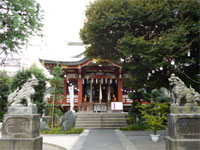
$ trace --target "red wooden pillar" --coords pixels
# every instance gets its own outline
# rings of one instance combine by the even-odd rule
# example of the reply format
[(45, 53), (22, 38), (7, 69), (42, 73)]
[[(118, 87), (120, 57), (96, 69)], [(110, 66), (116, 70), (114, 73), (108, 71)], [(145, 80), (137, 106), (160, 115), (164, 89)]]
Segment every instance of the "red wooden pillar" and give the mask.
[(122, 79), (118, 79), (118, 101), (120, 102), (124, 101), (122, 99)]
[(78, 80), (78, 90), (79, 88), (78, 95), (78, 107), (79, 111), (82, 103), (82, 83), (83, 81), (82, 80), (84, 79), (80, 78)]
[(61, 103), (65, 103), (66, 102), (67, 90), (67, 82), (66, 77), (64, 77), (63, 84), (63, 96), (64, 94), (63, 102)]

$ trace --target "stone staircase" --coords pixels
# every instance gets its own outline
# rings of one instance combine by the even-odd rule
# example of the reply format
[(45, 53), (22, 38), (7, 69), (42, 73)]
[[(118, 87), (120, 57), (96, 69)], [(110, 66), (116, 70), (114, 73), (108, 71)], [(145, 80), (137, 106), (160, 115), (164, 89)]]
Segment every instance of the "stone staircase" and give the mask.
[(84, 128), (88, 129), (99, 128), (116, 128), (125, 127), (127, 126), (126, 119), (126, 113), (93, 113), (78, 112), (76, 115), (77, 115), (75, 128)]

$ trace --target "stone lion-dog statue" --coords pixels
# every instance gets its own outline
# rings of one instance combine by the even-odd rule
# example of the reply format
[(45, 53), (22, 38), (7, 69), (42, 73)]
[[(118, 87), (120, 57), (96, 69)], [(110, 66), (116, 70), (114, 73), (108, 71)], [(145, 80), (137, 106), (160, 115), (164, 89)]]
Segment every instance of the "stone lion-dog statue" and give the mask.
[(34, 86), (37, 86), (39, 84), (39, 80), (32, 74), (32, 78), (28, 79), (24, 85), (23, 85), (21, 89), (18, 87), (13, 93), (9, 94), (8, 98), (8, 102), (10, 106), (18, 107), (22, 107), (24, 106), (23, 104), (23, 100), (26, 100), (28, 108), (29, 107), (34, 107), (37, 105), (35, 104), (34, 104), (32, 100), (32, 96), (34, 95), (36, 91), (35, 92)]
[(175, 74), (171, 74), (171, 77), (167, 80), (169, 80), (169, 83), (172, 87), (172, 93), (175, 99), (175, 105), (182, 106), (196, 106), (200, 105), (200, 94), (197, 92), (191, 87), (190, 88), (186, 87), (185, 83), (178, 77), (175, 76)]

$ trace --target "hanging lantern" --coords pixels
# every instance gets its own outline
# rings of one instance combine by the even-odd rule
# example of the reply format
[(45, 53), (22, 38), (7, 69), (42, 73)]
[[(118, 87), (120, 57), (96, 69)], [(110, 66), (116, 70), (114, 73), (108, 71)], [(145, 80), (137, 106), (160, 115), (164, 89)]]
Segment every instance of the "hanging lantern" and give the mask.
[(160, 68), (161, 72), (163, 69), (162, 65)]
[(155, 70), (152, 70), (153, 75), (155, 72)]
[(190, 48), (188, 48), (188, 53), (187, 54), (189, 58), (191, 54)]
[(173, 59), (172, 58), (171, 65), (175, 65), (175, 60)]
[(110, 79), (110, 84), (112, 84), (112, 79)]
[(84, 84), (84, 80), (83, 78), (83, 83), (81, 84)]

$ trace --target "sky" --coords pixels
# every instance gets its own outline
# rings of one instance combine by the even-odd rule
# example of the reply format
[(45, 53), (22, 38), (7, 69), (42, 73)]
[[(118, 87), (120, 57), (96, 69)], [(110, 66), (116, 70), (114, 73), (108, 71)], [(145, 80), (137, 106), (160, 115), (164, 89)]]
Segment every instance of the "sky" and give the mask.
[(43, 29), (43, 33), (44, 37), (43, 38), (37, 37), (31, 37), (30, 41), (27, 47), (25, 48), (24, 55), (28, 57), (35, 58), (39, 58), (59, 60), (64, 60), (68, 58), (76, 55), (79, 54), (84, 51), (84, 47), (80, 46), (75, 49), (71, 50), (67, 44), (69, 42), (81, 42), (80, 38), (79, 37), (79, 32), (81, 28), (82, 28), (84, 23), (85, 17), (84, 13), (89, 2), (94, 0), (40, 0), (36, 0), (41, 4), (43, 11), (44, 9), (44, 18), (43, 22), (44, 26)]
[[(21, 63), (23, 66), (23, 68), (27, 68), (31, 66), (34, 62), (38, 67), (42, 67), (38, 60), (39, 58), (43, 59), (54, 60), (68, 61), (70, 57), (74, 56), (83, 52), (85, 48), (83, 46), (71, 47), (66, 44), (69, 42), (81, 42), (79, 35), (80, 30), (83, 26), (85, 18), (85, 13), (86, 7), (89, 3), (95, 0), (35, 0), (40, 3), (43, 10), (44, 19), (42, 23), (44, 24), (43, 31), (43, 37), (34, 36), (30, 37), (28, 44), (22, 49), (18, 57), (21, 59)], [(14, 69), (9, 67), (6, 68), (4, 67), (0, 69), (11, 71), (11, 72), (19, 68)]]

